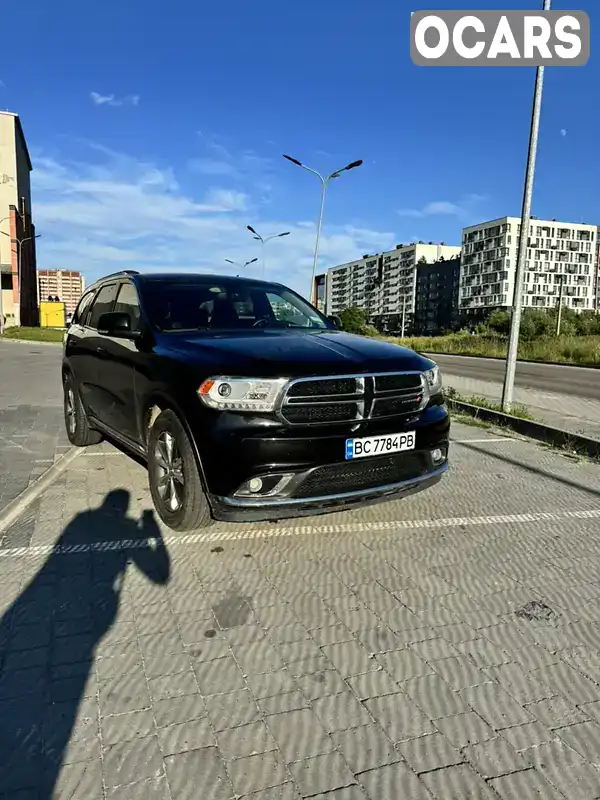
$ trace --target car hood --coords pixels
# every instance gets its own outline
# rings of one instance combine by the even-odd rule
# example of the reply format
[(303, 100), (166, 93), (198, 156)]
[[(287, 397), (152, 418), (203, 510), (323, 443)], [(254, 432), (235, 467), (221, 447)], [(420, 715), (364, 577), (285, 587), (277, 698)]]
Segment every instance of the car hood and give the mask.
[(316, 375), (382, 372), (397, 370), (424, 370), (432, 367), (431, 361), (409, 349), (374, 338), (369, 338), (338, 331), (299, 332), (288, 329), (281, 331), (224, 332), (219, 334), (186, 332), (162, 334), (157, 351), (199, 368), (205, 368), (214, 374), (228, 374), (233, 376), (264, 377), (286, 376), (301, 377)]

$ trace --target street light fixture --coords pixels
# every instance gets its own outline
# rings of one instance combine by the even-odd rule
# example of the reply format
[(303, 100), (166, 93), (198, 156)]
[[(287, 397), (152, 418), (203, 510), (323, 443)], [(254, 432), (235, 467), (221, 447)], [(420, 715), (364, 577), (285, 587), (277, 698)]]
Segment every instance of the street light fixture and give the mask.
[[(0, 334), (4, 334), (4, 315), (3, 306), (2, 283), (2, 272), (1, 267), (2, 263), (1, 254), (1, 246), (0, 249)], [(0, 226), (4, 222), (11, 219), (10, 215), (0, 219)]]
[(22, 249), (22, 247), (25, 242), (40, 238), (41, 238), (41, 233), (34, 236), (29, 236), (21, 239), (17, 238), (11, 238), (10, 235), (3, 231), (0, 232), (4, 235), (10, 238), (12, 243), (13, 242), (18, 245), (17, 250), (18, 268), (17, 277), (18, 282), (17, 301), (15, 317), (15, 321), (20, 325), (21, 284)]
[(288, 231), (266, 237), (263, 237), (257, 233), (257, 231), (251, 226), (247, 224), (247, 228), (254, 236), (253, 238), (261, 242), (262, 262), (262, 276), (264, 280), (266, 272), (265, 261), (265, 244), (272, 239), (284, 237), (291, 233)]
[[(258, 261), (258, 258), (254, 258), (242, 264), (242, 263), (234, 261), (230, 259), (225, 259), (226, 262), (233, 265), (238, 267), (239, 268), (244, 269), (249, 265)], [(236, 277), (239, 277), (239, 273), (238, 276)]]
[(329, 176), (325, 177), (315, 170), (307, 166), (297, 159), (283, 153), (284, 158), (294, 164), (316, 175), (321, 182), (321, 196), (319, 216), (318, 219), (313, 263), (312, 278), (308, 297), (310, 302), (312, 302), (317, 266), (320, 237), (323, 218), (326, 190), (330, 180), (340, 177), (343, 172), (359, 167), (363, 164), (363, 160), (358, 160), (351, 162), (344, 167), (333, 172)]

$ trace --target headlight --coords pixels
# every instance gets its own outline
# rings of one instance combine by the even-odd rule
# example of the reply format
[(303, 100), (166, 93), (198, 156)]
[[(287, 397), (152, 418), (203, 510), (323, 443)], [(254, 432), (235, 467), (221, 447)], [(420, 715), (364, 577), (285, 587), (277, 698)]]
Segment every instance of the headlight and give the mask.
[(435, 395), (440, 393), (442, 389), (442, 378), (440, 370), (436, 365), (433, 369), (425, 371), (424, 374), (430, 395)]
[(209, 407), (219, 410), (229, 410), (241, 412), (273, 412), (277, 406), (288, 380), (283, 378), (271, 379), (237, 378), (227, 377), (214, 377), (203, 382), (198, 391), (199, 398)]

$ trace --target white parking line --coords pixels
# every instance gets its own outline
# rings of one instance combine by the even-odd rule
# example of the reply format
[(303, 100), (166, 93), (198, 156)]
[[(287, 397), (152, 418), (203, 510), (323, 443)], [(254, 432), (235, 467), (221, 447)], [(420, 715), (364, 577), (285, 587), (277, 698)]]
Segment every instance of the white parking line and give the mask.
[[(576, 511), (524, 513), (523, 514), (388, 521), (315, 526), (281, 527), (275, 526), (255, 529), (231, 526), (224, 530), (205, 531), (197, 533), (165, 536), (162, 541), (166, 547), (208, 542), (295, 536), (344, 533), (386, 533), (392, 531), (481, 526), (504, 524), (528, 524), (543, 521), (583, 520), (600, 519), (600, 509)], [(127, 539), (70, 545), (55, 545), (0, 549), (0, 558), (13, 558), (27, 556), (64, 555), (97, 552), (103, 552), (154, 547), (161, 542), (157, 538), (141, 539)]]

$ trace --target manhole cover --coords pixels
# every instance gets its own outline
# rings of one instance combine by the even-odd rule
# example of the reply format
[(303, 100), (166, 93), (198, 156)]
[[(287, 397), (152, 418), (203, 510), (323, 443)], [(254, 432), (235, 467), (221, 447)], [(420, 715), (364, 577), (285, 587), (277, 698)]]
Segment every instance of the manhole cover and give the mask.
[(549, 621), (557, 616), (555, 612), (547, 605), (540, 601), (535, 600), (527, 603), (515, 613), (517, 617), (531, 621), (536, 620), (540, 620)]

